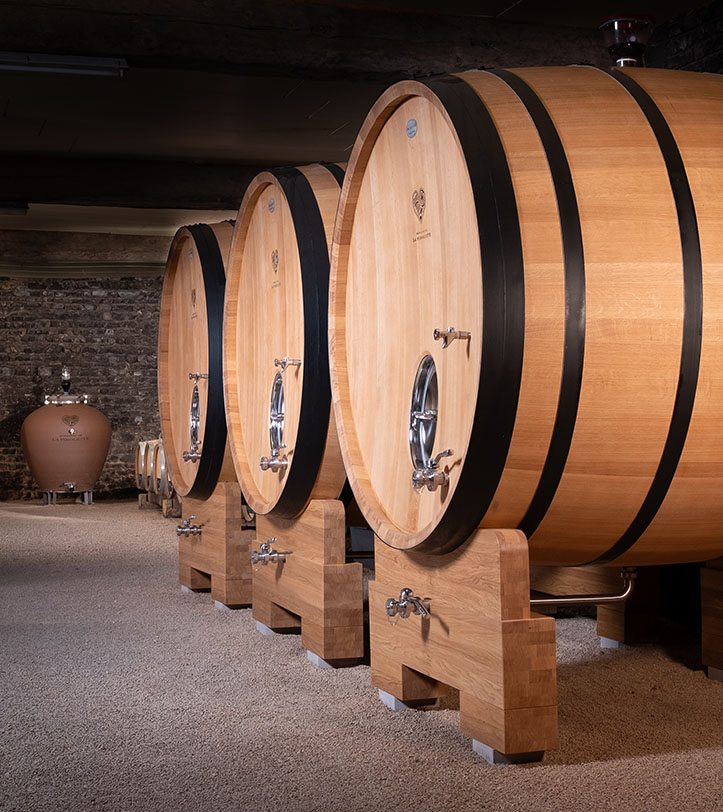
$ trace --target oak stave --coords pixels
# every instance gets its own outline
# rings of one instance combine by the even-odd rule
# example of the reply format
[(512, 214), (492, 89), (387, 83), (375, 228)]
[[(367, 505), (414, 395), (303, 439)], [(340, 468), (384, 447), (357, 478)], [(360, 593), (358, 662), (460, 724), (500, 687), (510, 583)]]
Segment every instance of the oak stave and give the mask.
[[(723, 228), (723, 80), (720, 76), (637, 69), (608, 72), (586, 67), (480, 72), (392, 86), (375, 104), (362, 127), (351, 156), (335, 229), (330, 290), (330, 356), (334, 406), (344, 461), (354, 494), (372, 529), (391, 547), (443, 553), (461, 544), (476, 527), (518, 527), (528, 534), (532, 562), (551, 565), (598, 563), (642, 565), (711, 559), (723, 553), (723, 373)], [(450, 475), (449, 487), (419, 493), (412, 488), (409, 443), (410, 401), (415, 370), (426, 353), (433, 357), (441, 384), (435, 453), (450, 447), (454, 454), (441, 462)], [(455, 341), (443, 350), (431, 333), (450, 326), (473, 333), (469, 342)], [(362, 408), (374, 390), (375, 409)]]

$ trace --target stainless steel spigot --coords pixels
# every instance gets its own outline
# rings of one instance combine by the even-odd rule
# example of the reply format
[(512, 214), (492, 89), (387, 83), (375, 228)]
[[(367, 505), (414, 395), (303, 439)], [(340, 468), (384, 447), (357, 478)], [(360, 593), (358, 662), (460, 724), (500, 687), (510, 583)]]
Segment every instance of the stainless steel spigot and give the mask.
[(421, 599), (414, 595), (413, 591), (409, 588), (403, 588), (400, 592), (399, 599), (388, 598), (385, 605), (386, 614), (390, 618), (398, 616), (402, 618), (406, 618), (413, 614), (420, 615), (424, 618), (428, 617), (430, 613), (430, 598), (425, 598)]
[(301, 366), (302, 361), (298, 359), (292, 359), (286, 356), (281, 359), (274, 359), (274, 367), (280, 367), (282, 374), (288, 366)]
[(189, 372), (189, 380), (190, 380), (197, 384), (199, 379), (209, 379), (209, 373), (203, 373), (196, 371), (198, 372)]
[(273, 549), (272, 544), (278, 540), (274, 536), (261, 544), (260, 551), (252, 551), (251, 556), (251, 563), (265, 566), (269, 563), (282, 563), (286, 561), (287, 556), (291, 555), (291, 552), (280, 552)]
[(192, 525), (191, 522), (195, 518), (195, 514), (183, 520), (181, 525), (178, 525), (176, 529), (177, 536), (182, 536), (187, 537), (191, 535), (201, 535), (202, 529), (200, 526)]
[(75, 483), (73, 482), (63, 482), (65, 483), (61, 483), (66, 487), (67, 492), (71, 493), (75, 492)]
[(421, 490), (426, 486), (429, 491), (434, 491), (439, 487), (446, 485), (449, 481), (449, 474), (445, 471), (439, 469), (439, 462), (441, 459), (453, 455), (452, 449), (445, 449), (437, 454), (428, 464), (425, 468), (414, 470), (412, 477), (412, 485), (417, 490)]
[[(182, 457), (185, 462), (198, 462), (202, 455), (192, 446), (190, 451), (184, 451)], [(194, 447), (198, 449), (198, 446)]]
[(262, 471), (270, 470), (275, 473), (283, 468), (287, 468), (289, 464), (287, 456), (279, 457), (279, 448), (274, 448), (272, 451), (271, 457), (262, 457), (260, 461), (260, 467)]
[(469, 340), (471, 337), (471, 333), (467, 331), (462, 331), (456, 330), (452, 327), (449, 327), (444, 330), (437, 328), (434, 331), (434, 340), (442, 340), (442, 347), (443, 349), (450, 345), (455, 339), (462, 339)]

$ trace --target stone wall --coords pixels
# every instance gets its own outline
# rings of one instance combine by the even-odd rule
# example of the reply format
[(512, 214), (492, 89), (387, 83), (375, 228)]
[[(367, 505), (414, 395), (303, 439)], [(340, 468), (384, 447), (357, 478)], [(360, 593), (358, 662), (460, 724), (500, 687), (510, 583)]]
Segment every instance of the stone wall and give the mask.
[(657, 26), (653, 33), (646, 55), (646, 64), (650, 67), (691, 70), (714, 73), (723, 73), (723, 0), (715, 1), (664, 24)]
[(58, 391), (62, 365), (70, 367), (73, 383), (71, 392), (90, 395), (90, 403), (110, 419), (113, 432), (108, 458), (95, 491), (99, 496), (125, 496), (137, 493), (134, 483), (134, 457), (137, 440), (157, 437), (160, 429), (157, 399), (157, 339), (162, 281), (160, 277), (93, 279), (0, 279), (0, 486), (0, 500), (39, 496), (20, 447), (20, 428), (25, 417), (42, 404), (43, 394)]

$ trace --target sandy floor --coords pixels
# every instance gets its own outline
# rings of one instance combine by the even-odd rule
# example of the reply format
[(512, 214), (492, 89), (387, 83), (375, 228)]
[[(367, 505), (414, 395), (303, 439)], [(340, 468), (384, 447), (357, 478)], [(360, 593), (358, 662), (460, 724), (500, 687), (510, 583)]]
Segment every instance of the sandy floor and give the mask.
[(453, 709), (392, 712), (379, 702), (366, 667), (321, 671), (308, 662), (296, 636), (265, 637), (257, 633), (249, 610), (219, 612), (208, 594), (182, 594), (177, 582), (174, 522), (128, 502), (50, 507), (13, 503), (0, 504), (0, 810), (190, 810), (330, 810), (387, 812), (511, 810), (723, 810), (723, 685), (683, 666), (656, 645), (601, 651), (591, 618), (557, 621), (561, 747), (538, 765), (490, 767), (473, 754)]

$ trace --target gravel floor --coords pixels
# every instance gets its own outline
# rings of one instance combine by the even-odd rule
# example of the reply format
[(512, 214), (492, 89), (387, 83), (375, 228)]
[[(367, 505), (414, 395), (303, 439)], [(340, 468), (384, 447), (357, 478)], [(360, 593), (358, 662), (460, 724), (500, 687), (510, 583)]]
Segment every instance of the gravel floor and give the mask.
[(0, 503), (0, 809), (7, 810), (205, 810), (212, 812), (247, 810), (417, 812), (501, 810), (723, 810), (723, 686), (680, 664), (658, 646), (600, 650), (591, 618), (557, 621), (561, 748), (538, 765), (491, 767), (472, 753), (469, 740), (460, 733), (453, 700), (442, 710), (391, 712), (379, 702), (365, 666), (324, 672), (308, 662), (296, 636), (265, 637), (257, 633), (249, 610), (218, 611), (208, 594), (182, 594), (177, 582), (174, 521), (127, 503), (99, 503), (90, 507)]

